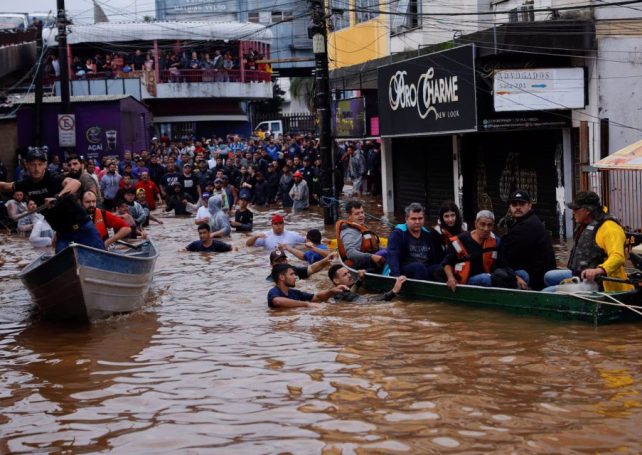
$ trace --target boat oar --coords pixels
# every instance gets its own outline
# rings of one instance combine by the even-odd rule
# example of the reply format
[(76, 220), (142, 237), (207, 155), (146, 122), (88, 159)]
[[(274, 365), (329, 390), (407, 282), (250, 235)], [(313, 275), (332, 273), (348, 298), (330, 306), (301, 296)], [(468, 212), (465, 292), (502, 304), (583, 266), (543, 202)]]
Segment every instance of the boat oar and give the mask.
[(147, 240), (138, 244), (132, 244), (122, 240), (117, 240), (115, 243), (134, 249), (139, 249), (143, 246), (149, 243), (149, 241)]
[(46, 203), (44, 203), (32, 211), (28, 211), (21, 214), (12, 219), (15, 221), (17, 221), (25, 217), (35, 213), (38, 213), (50, 206)]

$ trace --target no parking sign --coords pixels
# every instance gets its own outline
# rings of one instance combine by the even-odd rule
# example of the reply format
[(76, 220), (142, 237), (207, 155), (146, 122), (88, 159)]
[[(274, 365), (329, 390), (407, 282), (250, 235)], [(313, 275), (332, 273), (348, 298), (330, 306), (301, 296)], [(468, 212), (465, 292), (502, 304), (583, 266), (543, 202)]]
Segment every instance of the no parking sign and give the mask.
[(58, 114), (58, 125), (59, 147), (76, 147), (76, 129), (75, 114)]

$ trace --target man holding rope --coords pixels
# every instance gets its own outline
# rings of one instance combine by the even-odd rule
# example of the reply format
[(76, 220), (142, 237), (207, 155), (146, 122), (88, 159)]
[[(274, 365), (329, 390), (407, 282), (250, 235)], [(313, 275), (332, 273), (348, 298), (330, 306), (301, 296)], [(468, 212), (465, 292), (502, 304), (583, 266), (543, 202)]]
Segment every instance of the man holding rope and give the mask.
[[(544, 281), (547, 287), (543, 292), (555, 292), (556, 286), (564, 280), (576, 276), (590, 282), (596, 281), (601, 276), (626, 280), (627, 276), (624, 270), (624, 265), (626, 258), (624, 252), (624, 245), (626, 238), (625, 232), (618, 222), (604, 211), (599, 197), (594, 191), (578, 192), (573, 201), (566, 205), (572, 210), (577, 227), (574, 234), (574, 245), (568, 261), (568, 269), (559, 269), (548, 271), (544, 276)], [(603, 280), (604, 291), (628, 291), (633, 289), (633, 285)]]
[(30, 147), (26, 159), (29, 175), (19, 182), (0, 182), (0, 191), (22, 191), (30, 200), (34, 200), (38, 206), (37, 211), (41, 211), (47, 221), (56, 233), (56, 254), (73, 242), (97, 248), (104, 249), (103, 243), (86, 211), (78, 203), (76, 194), (81, 186), (80, 181), (51, 172), (47, 169), (47, 147)]

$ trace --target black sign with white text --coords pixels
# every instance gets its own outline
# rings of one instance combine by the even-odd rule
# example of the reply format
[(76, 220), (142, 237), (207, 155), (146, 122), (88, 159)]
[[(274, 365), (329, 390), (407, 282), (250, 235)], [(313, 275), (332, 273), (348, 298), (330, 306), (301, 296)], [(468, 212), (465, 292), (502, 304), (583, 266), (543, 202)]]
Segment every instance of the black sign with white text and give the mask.
[(378, 93), (381, 136), (426, 135), (477, 130), (475, 75), (474, 62), (474, 46), (468, 45), (408, 60), (383, 67), (378, 69)]

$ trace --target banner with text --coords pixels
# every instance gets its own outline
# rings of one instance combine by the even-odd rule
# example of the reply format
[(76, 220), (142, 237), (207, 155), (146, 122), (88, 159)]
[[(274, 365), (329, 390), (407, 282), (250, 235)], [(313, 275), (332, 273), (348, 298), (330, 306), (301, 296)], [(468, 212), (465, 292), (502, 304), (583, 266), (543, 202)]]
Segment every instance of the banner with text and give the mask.
[(475, 131), (477, 127), (474, 50), (472, 44), (408, 60), (383, 67), (378, 69), (378, 83), (380, 123), (381, 136), (424, 135), (468, 131)]

